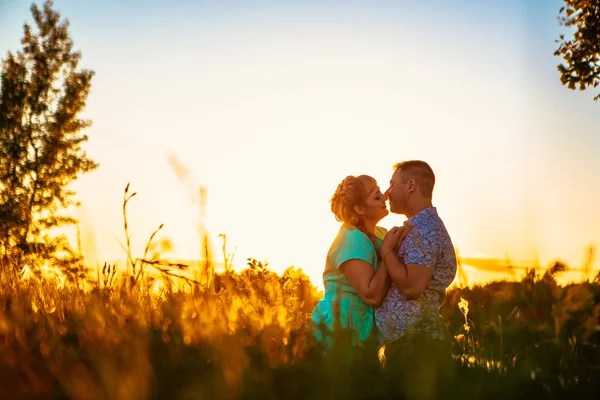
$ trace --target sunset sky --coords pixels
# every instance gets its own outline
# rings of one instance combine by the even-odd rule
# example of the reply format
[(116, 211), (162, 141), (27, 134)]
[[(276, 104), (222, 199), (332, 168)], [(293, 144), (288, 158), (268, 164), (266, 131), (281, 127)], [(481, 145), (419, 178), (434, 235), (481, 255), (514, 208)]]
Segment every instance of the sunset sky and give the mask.
[[(581, 268), (586, 246), (600, 244), (600, 127), (600, 104), (591, 100), (598, 91), (576, 92), (562, 87), (556, 67), (562, 60), (553, 56), (557, 39), (565, 30), (556, 22), (561, 0), (544, 0), (380, 2), (304, 1), (289, 2), (106, 1), (56, 0), (55, 7), (70, 23), (71, 38), (83, 55), (81, 65), (96, 72), (84, 117), (93, 120), (85, 150), (101, 166), (72, 185), (83, 205), (78, 211), (86, 255), (92, 265), (124, 257), (117, 239), (123, 241), (122, 196), (127, 181), (138, 194), (131, 202), (129, 212), (135, 252), (141, 255), (146, 239), (159, 224), (165, 223), (162, 235), (175, 244), (170, 257), (194, 259), (200, 255), (198, 186), (207, 187), (206, 225), (219, 260), (221, 243), (217, 235), (225, 232), (230, 250), (237, 247), (234, 263), (243, 266), (247, 257), (266, 259), (276, 272), (295, 264), (320, 284), (326, 253), (339, 227), (329, 208), (329, 198), (345, 175), (366, 173), (375, 177), (385, 191), (395, 162), (418, 158), (429, 162), (437, 176), (434, 203), (462, 257), (509, 258), (516, 262), (538, 262), (543, 268), (557, 258)], [(23, 21), (31, 21), (30, 1), (0, 0), (0, 57), (20, 48)], [(381, 224), (388, 228), (405, 221), (403, 216), (389, 215)], [(467, 268), (470, 283), (487, 278), (472, 268)]]

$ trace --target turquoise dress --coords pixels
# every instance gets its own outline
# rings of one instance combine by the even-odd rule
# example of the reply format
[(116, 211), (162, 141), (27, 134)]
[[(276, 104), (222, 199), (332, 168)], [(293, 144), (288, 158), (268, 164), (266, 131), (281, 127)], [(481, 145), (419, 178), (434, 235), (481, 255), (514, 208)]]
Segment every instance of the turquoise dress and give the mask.
[[(352, 333), (352, 342), (354, 346), (364, 344), (374, 331), (374, 309), (363, 301), (346, 277), (339, 268), (344, 262), (353, 259), (359, 259), (371, 264), (377, 271), (378, 261), (375, 247), (367, 235), (352, 226), (343, 224), (328, 253), (323, 277), (324, 281), (324, 298), (317, 303), (312, 315), (312, 324), (316, 339), (329, 348), (333, 343), (332, 336), (335, 336), (335, 329), (349, 329)], [(385, 228), (375, 227), (376, 247), (381, 248), (384, 236), (387, 232)], [(338, 314), (339, 320), (335, 321)]]

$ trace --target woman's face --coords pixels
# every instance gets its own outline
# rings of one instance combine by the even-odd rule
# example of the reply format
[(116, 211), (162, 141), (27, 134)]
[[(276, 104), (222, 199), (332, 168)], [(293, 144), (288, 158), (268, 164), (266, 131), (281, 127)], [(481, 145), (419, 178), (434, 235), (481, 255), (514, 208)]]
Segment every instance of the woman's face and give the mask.
[(389, 212), (386, 205), (387, 198), (381, 192), (379, 187), (376, 188), (368, 197), (362, 207), (359, 207), (358, 211), (362, 218), (367, 219), (378, 222), (386, 216), (387, 216)]

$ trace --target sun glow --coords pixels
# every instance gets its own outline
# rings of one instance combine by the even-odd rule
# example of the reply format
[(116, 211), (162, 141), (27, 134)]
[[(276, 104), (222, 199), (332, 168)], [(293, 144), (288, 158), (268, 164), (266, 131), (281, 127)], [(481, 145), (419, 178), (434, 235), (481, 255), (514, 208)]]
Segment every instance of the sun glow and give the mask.
[[(96, 71), (84, 117), (93, 120), (85, 150), (101, 166), (72, 185), (83, 205), (78, 211), (82, 247), (91, 266), (123, 259), (122, 191), (129, 181), (138, 194), (129, 207), (132, 248), (141, 254), (151, 233), (164, 222), (160, 235), (173, 243), (166, 256), (186, 261), (203, 258), (203, 233), (207, 233), (214, 260), (221, 262), (223, 233), (235, 268), (244, 268), (249, 257), (265, 261), (279, 273), (291, 265), (301, 268), (320, 286), (327, 251), (339, 227), (329, 209), (329, 199), (339, 181), (349, 174), (371, 174), (385, 191), (395, 162), (408, 159), (426, 159), (437, 174), (434, 203), (462, 257), (474, 259), (477, 252), (490, 255), (486, 258), (517, 260), (546, 267), (557, 257), (578, 268), (586, 247), (598, 241), (600, 188), (595, 180), (597, 143), (583, 134), (599, 125), (597, 110), (566, 94), (556, 78), (551, 48), (536, 57), (530, 60), (521, 30), (506, 28), (525, 24), (515, 12), (499, 21), (493, 11), (477, 20), (490, 22), (474, 36), (471, 21), (450, 20), (435, 12), (426, 28), (406, 7), (368, 10), (300, 7), (295, 13), (284, 7), (230, 10), (194, 7), (183, 14), (179, 8), (147, 12), (132, 34), (129, 17), (115, 20), (113, 15), (136, 15), (125, 3), (109, 14), (99, 9), (84, 12), (72, 4), (59, 5), (71, 22), (72, 36), (82, 51), (82, 64)], [(12, 37), (2, 35), (1, 49), (18, 47), (21, 23), (29, 17), (25, 6), (14, 19), (19, 22)], [(471, 284), (492, 272), (464, 262), (464, 268)], [(387, 228), (403, 223), (404, 217), (390, 215), (380, 223)], [(578, 192), (579, 206), (568, 213), (560, 212)], [(564, 112), (573, 114), (576, 127), (558, 117)], [(105, 35), (105, 22), (115, 23), (110, 35)], [(556, 182), (569, 182), (565, 190), (556, 190)], [(578, 137), (566, 140), (561, 134), (567, 130)], [(555, 32), (543, 31), (546, 38), (556, 38)], [(509, 279), (517, 273), (499, 269)], [(470, 46), (448, 46), (448, 41)]]

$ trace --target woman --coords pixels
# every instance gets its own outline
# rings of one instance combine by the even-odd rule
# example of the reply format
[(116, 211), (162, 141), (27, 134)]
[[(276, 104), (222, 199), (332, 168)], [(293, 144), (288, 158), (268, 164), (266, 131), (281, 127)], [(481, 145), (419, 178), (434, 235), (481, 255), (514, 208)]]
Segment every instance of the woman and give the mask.
[[(331, 199), (331, 209), (338, 221), (343, 222), (338, 234), (328, 252), (324, 274), (324, 297), (315, 307), (312, 317), (313, 327), (317, 340), (329, 347), (333, 344), (335, 337), (343, 331), (350, 333), (352, 345), (364, 345), (372, 336), (374, 329), (374, 307), (378, 307), (387, 293), (391, 281), (378, 249), (382, 246), (386, 230), (376, 224), (389, 213), (386, 204), (386, 198), (381, 192), (374, 178), (365, 175), (347, 177), (340, 183)], [(401, 234), (400, 241), (405, 237)]]

